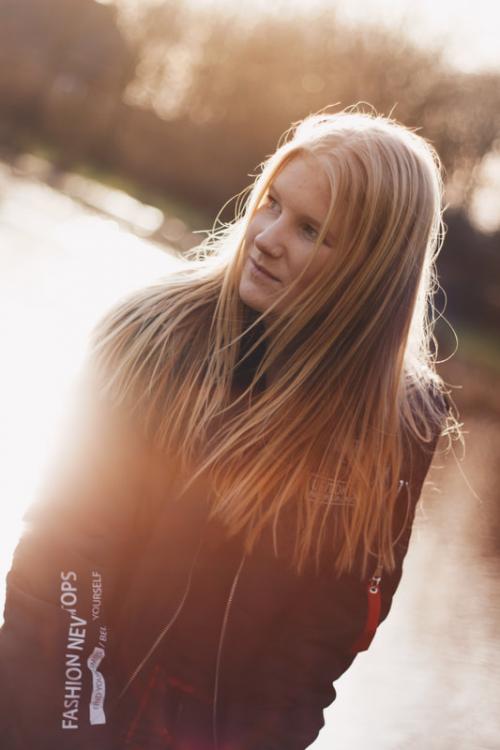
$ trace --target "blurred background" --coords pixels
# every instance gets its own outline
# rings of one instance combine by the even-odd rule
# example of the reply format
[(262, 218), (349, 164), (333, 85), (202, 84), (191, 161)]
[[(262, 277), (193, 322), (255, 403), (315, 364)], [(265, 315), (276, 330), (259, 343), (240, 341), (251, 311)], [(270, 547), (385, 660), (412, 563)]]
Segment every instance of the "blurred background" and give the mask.
[(424, 491), (401, 586), (391, 613), (371, 648), (338, 683), (338, 699), (325, 715), (326, 725), (312, 748), (344, 750), (492, 750), (500, 748), (500, 494), (500, 345), (500, 7), (486, 0), (469, 2), (389, 0), (254, 2), (243, 4), (196, 0), (0, 0), (0, 331), (3, 359), (0, 374), (0, 572), (3, 585), (26, 505), (36, 497), (44, 469), (55, 450), (92, 324), (118, 296), (170, 271), (181, 253), (200, 242), (222, 207), (221, 220), (233, 218), (234, 200), (291, 123), (320, 108), (366, 102), (415, 129), (433, 142), (445, 166), (447, 236), (437, 265), (443, 290), (437, 294), (440, 372), (451, 388), (465, 431), (465, 448), (455, 443), (450, 454), (438, 454)]

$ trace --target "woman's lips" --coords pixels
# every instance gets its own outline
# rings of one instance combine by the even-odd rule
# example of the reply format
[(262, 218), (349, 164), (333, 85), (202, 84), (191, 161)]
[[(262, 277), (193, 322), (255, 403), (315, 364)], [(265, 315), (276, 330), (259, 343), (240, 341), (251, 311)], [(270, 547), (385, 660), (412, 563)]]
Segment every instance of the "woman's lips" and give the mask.
[(259, 278), (264, 278), (271, 281), (275, 282), (279, 282), (280, 280), (274, 276), (261, 266), (251, 257), (249, 258), (251, 265), (251, 272), (255, 274)]

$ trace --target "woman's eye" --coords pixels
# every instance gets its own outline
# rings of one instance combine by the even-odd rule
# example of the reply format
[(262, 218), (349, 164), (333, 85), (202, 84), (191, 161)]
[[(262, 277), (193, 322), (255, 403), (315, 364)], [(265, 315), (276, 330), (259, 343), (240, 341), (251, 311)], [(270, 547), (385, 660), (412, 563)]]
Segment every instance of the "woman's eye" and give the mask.
[(312, 226), (306, 223), (303, 227), (305, 233), (310, 239), (315, 240), (318, 236), (318, 231)]
[(279, 205), (278, 204), (277, 202), (272, 196), (268, 195), (267, 197), (267, 201), (268, 207), (273, 208), (274, 208)]

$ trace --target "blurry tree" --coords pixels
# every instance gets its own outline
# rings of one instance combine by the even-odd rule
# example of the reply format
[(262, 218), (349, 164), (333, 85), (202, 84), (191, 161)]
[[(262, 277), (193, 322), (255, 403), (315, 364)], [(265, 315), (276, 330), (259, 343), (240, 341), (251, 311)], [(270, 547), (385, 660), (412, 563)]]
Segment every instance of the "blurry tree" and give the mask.
[(26, 121), (34, 121), (63, 147), (77, 153), (86, 153), (107, 135), (111, 127), (115, 110), (125, 88), (134, 75), (135, 61), (116, 23), (116, 7), (87, 0), (0, 0), (0, 90), (2, 110), (23, 116)]
[[(149, 124), (147, 149), (155, 155), (148, 158), (143, 145), (139, 163), (134, 155), (134, 127), (127, 130), (125, 113), (116, 143), (132, 168), (145, 173), (215, 212), (228, 197), (240, 191), (265, 155), (271, 153), (282, 130), (308, 113), (338, 102), (338, 108), (360, 101), (370, 102), (379, 112), (390, 113), (434, 143), (445, 167), (448, 235), (440, 259), (440, 270), (448, 295), (448, 309), (455, 321), (461, 317), (495, 329), (500, 319), (500, 288), (492, 280), (500, 277), (500, 233), (484, 236), (473, 228), (466, 216), (480, 179), (482, 165), (497, 148), (500, 135), (500, 75), (489, 73), (470, 75), (450, 69), (444, 61), (444, 49), (424, 50), (413, 45), (404, 34), (364, 25), (347, 29), (329, 9), (298, 18), (291, 15), (249, 16), (232, 9), (194, 9), (182, 3), (169, 3), (135, 6), (133, 23), (123, 14), (124, 32), (132, 34), (140, 62), (137, 77), (125, 95), (131, 105), (140, 104), (164, 119), (164, 131)], [(229, 206), (222, 218), (231, 218), (233, 208)], [(470, 278), (476, 278), (476, 286), (471, 289)]]
[(464, 211), (459, 209), (449, 209), (445, 217), (447, 228), (446, 242), (439, 260), (440, 271), (443, 278), (447, 296), (446, 314), (456, 321), (462, 323), (474, 324), (479, 328), (487, 329), (495, 335), (497, 342), (497, 351), (500, 356), (500, 340), (498, 336), (500, 319), (500, 232), (486, 234), (479, 231), (472, 226)]
[(130, 46), (138, 60), (135, 77), (128, 87), (126, 101), (130, 104), (155, 111), (160, 117), (168, 119), (177, 115), (176, 104), (183, 99), (190, 70), (190, 64), (201, 29), (198, 23), (192, 23), (193, 19), (185, 4), (176, 0), (166, 0), (152, 8), (133, 3), (129, 6), (122, 5), (122, 27)]
[(500, 74), (461, 74), (445, 65), (443, 49), (419, 49), (402, 33), (364, 24), (347, 27), (329, 7), (309, 10), (308, 16), (283, 13), (252, 14), (233, 5), (200, 7), (183, 0), (115, 0), (116, 6), (85, 0), (0, 0), (0, 111), (20, 114), (54, 138), (63, 149), (91, 154), (159, 188), (175, 188), (180, 196), (200, 203), (211, 212), (244, 187), (264, 156), (274, 150), (278, 136), (294, 121), (336, 102), (340, 108), (361, 100), (417, 129), (435, 144), (445, 166), (451, 204), (468, 210), (480, 178), (482, 162), (489, 157), (500, 137)]
[[(175, 195), (213, 215), (226, 200), (246, 187), (264, 157), (274, 151), (280, 133), (307, 114), (333, 106), (333, 110), (359, 102), (369, 102), (379, 113), (390, 114), (428, 138), (436, 147), (445, 167), (449, 230), (442, 262), (446, 266), (447, 248), (453, 243), (453, 262), (447, 270), (456, 280), (455, 294), (464, 297), (470, 267), (475, 268), (479, 289), (474, 297), (485, 320), (498, 325), (499, 289), (490, 280), (499, 276), (499, 233), (482, 242), (465, 217), (484, 178), (484, 168), (500, 150), (500, 73), (464, 74), (447, 67), (442, 48), (418, 49), (404, 33), (363, 24), (346, 27), (329, 7), (300, 13), (252, 13), (235, 5), (200, 7), (183, 0), (115, 0), (116, 6), (88, 0), (0, 0), (0, 114), (14, 122), (27, 122), (56, 141), (65, 156), (89, 156), (152, 187)], [(232, 218), (233, 205), (222, 214), (224, 221)]]
[[(404, 35), (378, 27), (362, 25), (347, 29), (330, 9), (311, 10), (307, 18), (287, 14), (256, 16), (230, 8), (197, 8), (172, 0), (164, 3), (121, 4), (123, 29), (133, 40), (140, 63), (136, 78), (129, 88), (127, 100), (151, 108), (181, 132), (180, 143), (191, 142), (189, 163), (200, 140), (199, 168), (214, 160), (219, 166), (219, 181), (203, 191), (214, 208), (227, 196), (239, 191), (246, 181), (245, 177), (275, 145), (278, 135), (295, 120), (332, 102), (344, 106), (360, 100), (369, 101), (379, 112), (392, 112), (397, 119), (416, 128), (434, 143), (444, 163), (448, 180), (453, 186), (453, 203), (468, 208), (476, 185), (479, 164), (489, 154), (500, 133), (500, 74), (461, 74), (445, 65), (443, 49), (425, 50), (417, 48)], [(175, 132), (169, 127), (172, 150), (177, 153)], [(204, 181), (200, 171), (193, 179)]]

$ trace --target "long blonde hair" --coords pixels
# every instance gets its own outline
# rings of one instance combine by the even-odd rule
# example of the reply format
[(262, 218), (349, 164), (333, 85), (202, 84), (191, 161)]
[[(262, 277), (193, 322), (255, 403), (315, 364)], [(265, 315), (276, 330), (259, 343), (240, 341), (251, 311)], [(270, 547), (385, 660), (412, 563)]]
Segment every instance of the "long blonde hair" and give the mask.
[[(132, 410), (158, 449), (176, 458), (187, 474), (208, 472), (213, 490), (209, 512), (223, 521), (229, 534), (242, 533), (250, 551), (265, 527), (271, 526), (277, 551), (280, 514), (289, 514), (295, 525), (293, 562), (299, 572), (310, 557), (318, 562), (323, 550), (330, 549), (338, 572), (351, 570), (360, 551), (364, 573), (371, 555), (377, 555), (388, 569), (394, 569), (394, 516), (406, 452), (411, 441), (427, 444), (444, 431), (442, 400), (435, 397), (446, 389), (435, 370), (433, 293), (438, 288), (434, 263), (443, 241), (441, 162), (430, 142), (394, 120), (353, 107), (341, 112), (312, 114), (288, 129), (237, 206), (235, 221), (213, 230), (179, 272), (135, 293), (115, 305), (92, 332), (90, 356), (102, 390), (112, 402)], [(319, 248), (333, 218), (343, 212), (334, 252), (323, 272), (278, 315), (269, 316), (279, 300), (262, 314), (247, 308), (238, 295), (247, 226), (281, 167), (301, 153), (314, 157), (327, 176), (331, 187), (330, 208), (316, 244)], [(275, 362), (287, 362), (265, 388), (265, 374)], [(458, 429), (458, 422), (448, 415), (447, 432)]]

